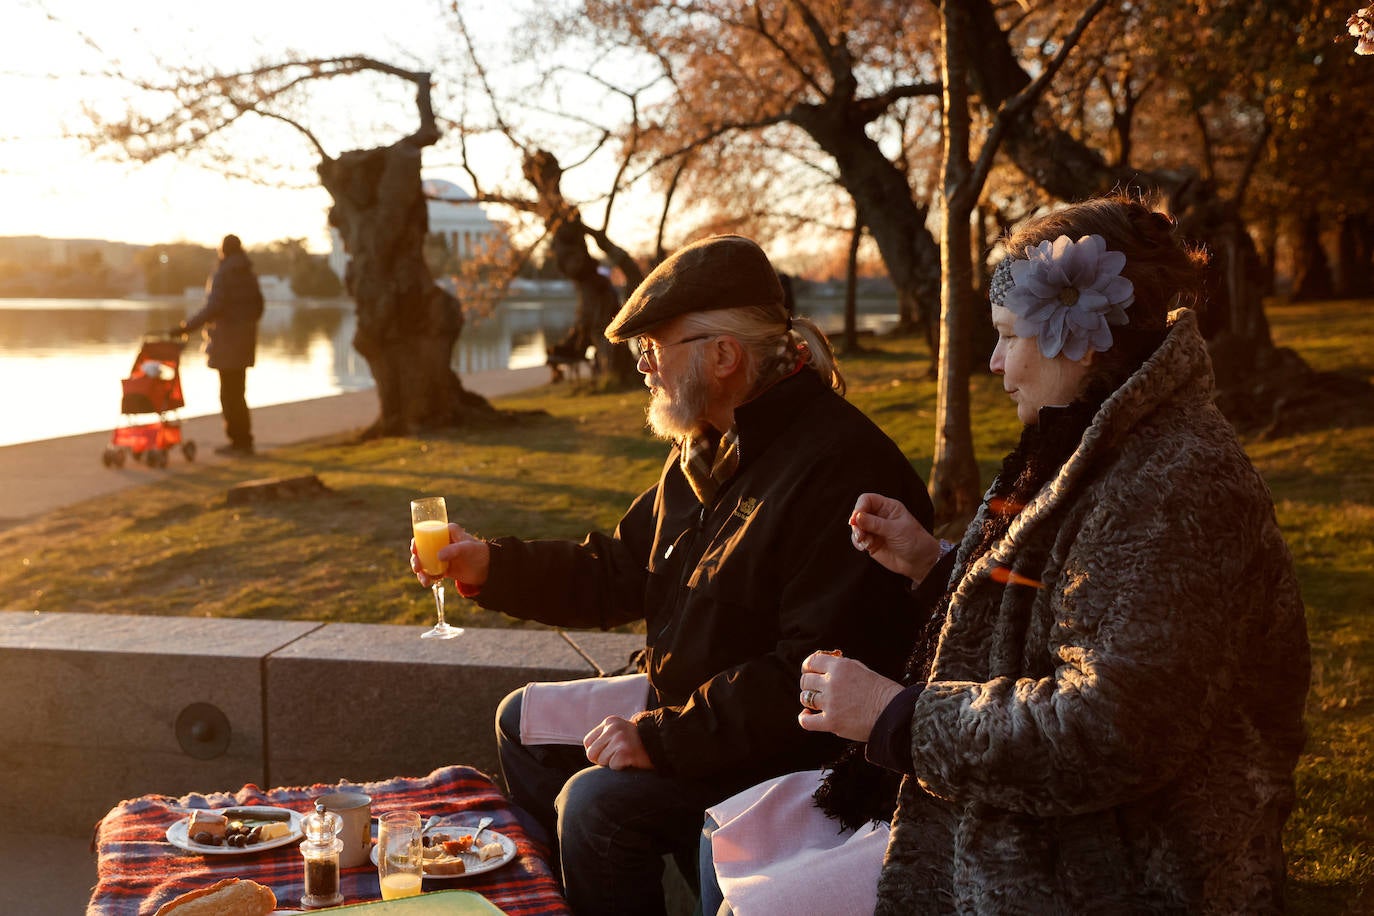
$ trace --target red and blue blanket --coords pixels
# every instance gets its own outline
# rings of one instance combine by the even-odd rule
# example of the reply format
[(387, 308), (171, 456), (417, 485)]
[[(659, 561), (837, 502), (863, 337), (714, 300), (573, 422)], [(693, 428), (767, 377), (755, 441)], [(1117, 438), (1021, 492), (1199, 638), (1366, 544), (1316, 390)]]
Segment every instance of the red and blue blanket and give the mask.
[[(273, 889), (280, 909), (297, 909), (303, 892), (303, 861), (296, 844), (240, 855), (200, 855), (177, 848), (167, 840), (167, 828), (187, 816), (186, 809), (268, 805), (309, 813), (315, 796), (346, 788), (371, 795), (373, 817), (394, 809), (415, 809), (425, 818), (436, 815), (454, 823), (473, 823), (486, 814), (493, 818), (491, 828), (514, 841), (518, 853), (511, 862), (493, 871), (447, 881), (425, 880), (425, 891), (456, 888), (476, 891), (511, 916), (567, 916), (569, 912), (548, 861), (549, 850), (526, 832), (498, 787), (485, 774), (466, 766), (443, 767), (424, 777), (402, 777), (376, 782), (332, 784), (266, 789), (250, 784), (233, 793), (192, 794), (180, 797), (150, 795), (124, 801), (109, 812), (95, 829), (98, 878), (87, 912), (89, 916), (146, 916), (178, 895), (230, 877), (248, 878)], [(343, 870), (340, 885), (347, 904), (380, 899), (376, 867), (368, 864)]]

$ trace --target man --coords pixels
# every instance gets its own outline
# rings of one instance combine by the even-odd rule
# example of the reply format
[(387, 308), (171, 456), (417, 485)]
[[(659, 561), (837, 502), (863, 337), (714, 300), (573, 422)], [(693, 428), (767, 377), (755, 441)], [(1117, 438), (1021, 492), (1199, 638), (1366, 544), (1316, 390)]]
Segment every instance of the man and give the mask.
[(258, 322), (263, 313), (264, 301), (257, 277), (238, 237), (231, 234), (224, 236), (219, 249), (219, 264), (211, 281), (206, 303), (202, 309), (179, 326), (183, 334), (205, 326), (207, 366), (218, 371), (220, 379), (220, 397), (225, 431), (228, 443), (215, 449), (218, 454), (235, 457), (252, 455), (254, 450), (250, 416), (245, 396), (246, 369), (254, 365)]
[[(819, 766), (837, 757), (843, 742), (799, 728), (797, 683), (802, 659), (815, 649), (836, 647), (895, 678), (919, 624), (908, 602), (908, 582), (855, 551), (849, 541), (848, 519), (859, 493), (895, 493), (929, 527), (933, 511), (923, 483), (895, 444), (838, 393), (844, 389), (827, 340), (812, 322), (787, 315), (777, 274), (758, 245), (738, 236), (717, 236), (684, 247), (655, 269), (627, 301), (605, 332), (610, 341), (638, 340), (639, 368), (651, 390), (647, 421), (656, 435), (675, 443), (657, 484), (636, 499), (611, 535), (592, 533), (582, 542), (477, 539), (452, 524), (452, 543), (439, 552), (460, 590), (488, 608), (554, 625), (607, 628), (638, 619), (646, 620), (646, 681), (603, 679), (527, 687), (508, 696), (498, 713), (497, 732), (503, 772), (514, 801), (546, 825), (558, 844), (562, 877), (570, 905), (577, 914), (663, 913), (662, 862), (665, 853), (693, 855), (705, 808), (768, 775)], [(624, 682), (633, 696), (598, 709), (598, 691)], [(542, 743), (562, 715), (570, 743)], [(530, 723), (539, 699), (540, 725)]]

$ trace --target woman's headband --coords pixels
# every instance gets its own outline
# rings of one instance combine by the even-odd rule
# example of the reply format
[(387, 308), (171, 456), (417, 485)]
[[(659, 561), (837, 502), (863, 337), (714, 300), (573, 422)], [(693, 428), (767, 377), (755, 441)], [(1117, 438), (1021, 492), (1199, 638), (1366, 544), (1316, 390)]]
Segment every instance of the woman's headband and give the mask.
[(1100, 352), (1110, 349), (1114, 340), (1109, 326), (1129, 323), (1125, 311), (1135, 300), (1132, 282), (1119, 274), (1127, 262), (1124, 253), (1107, 250), (1105, 240), (1099, 235), (1086, 235), (1075, 242), (1063, 234), (1052, 242), (1047, 240), (1025, 249), (1023, 259), (1010, 254), (995, 267), (988, 287), (991, 305), (1005, 307), (1015, 315), (1014, 332), (1019, 337), (1036, 337), (1041, 354), (1050, 359), (1062, 353), (1071, 360), (1080, 360), (1090, 349)]

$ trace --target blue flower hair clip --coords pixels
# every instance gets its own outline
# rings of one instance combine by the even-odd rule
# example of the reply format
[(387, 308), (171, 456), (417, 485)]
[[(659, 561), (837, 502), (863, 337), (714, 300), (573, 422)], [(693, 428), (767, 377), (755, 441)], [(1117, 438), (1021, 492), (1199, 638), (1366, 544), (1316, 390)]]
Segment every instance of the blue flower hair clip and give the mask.
[(1124, 325), (1129, 321), (1124, 311), (1135, 301), (1132, 282), (1119, 274), (1127, 262), (1124, 253), (1107, 250), (1105, 240), (1099, 235), (1087, 235), (1074, 242), (1064, 234), (1052, 242), (1047, 240), (1025, 249), (1025, 258), (1007, 257), (995, 268), (990, 284), (991, 304), (1003, 306), (1016, 315), (1014, 330), (1019, 337), (1036, 337), (1041, 354), (1050, 359), (1062, 353), (1071, 360), (1080, 360), (1090, 349), (1100, 352), (1108, 350), (1114, 341), (1109, 325)]

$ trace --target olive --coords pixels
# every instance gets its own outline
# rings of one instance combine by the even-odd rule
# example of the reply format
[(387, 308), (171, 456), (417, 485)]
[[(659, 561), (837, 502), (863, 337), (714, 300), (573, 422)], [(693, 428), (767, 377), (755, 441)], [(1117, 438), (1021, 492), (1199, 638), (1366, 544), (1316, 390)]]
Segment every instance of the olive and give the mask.
[(247, 835), (247, 843), (254, 844), (260, 842), (262, 829), (261, 824), (250, 829)]
[(246, 845), (246, 838), (242, 833), (237, 833), (228, 839), (229, 845), (236, 848), (240, 848)]
[(198, 844), (207, 845), (212, 845), (212, 835), (205, 831), (201, 831), (196, 833), (192, 839)]

